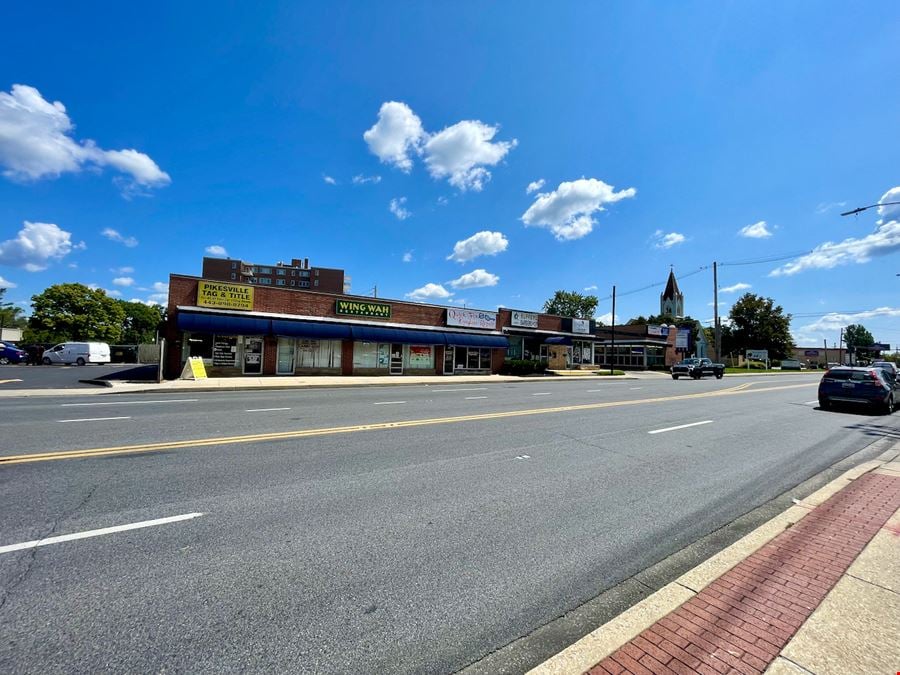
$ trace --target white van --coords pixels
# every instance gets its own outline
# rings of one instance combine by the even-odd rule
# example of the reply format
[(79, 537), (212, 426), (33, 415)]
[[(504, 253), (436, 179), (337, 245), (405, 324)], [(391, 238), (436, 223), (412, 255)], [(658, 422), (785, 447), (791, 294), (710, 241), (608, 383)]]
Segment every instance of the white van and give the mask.
[(110, 348), (107, 343), (93, 342), (65, 342), (57, 345), (43, 352), (42, 363), (48, 365), (61, 363), (68, 365), (75, 364), (82, 366), (89, 363), (106, 364), (110, 362)]

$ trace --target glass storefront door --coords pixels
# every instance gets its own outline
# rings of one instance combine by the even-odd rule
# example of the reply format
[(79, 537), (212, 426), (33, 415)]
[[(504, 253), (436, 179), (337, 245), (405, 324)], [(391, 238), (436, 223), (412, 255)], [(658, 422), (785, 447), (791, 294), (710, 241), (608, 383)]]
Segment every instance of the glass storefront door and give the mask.
[(444, 375), (452, 375), (454, 370), (454, 346), (447, 346), (444, 351)]
[(400, 344), (391, 344), (390, 351), (390, 375), (401, 375), (403, 372), (403, 346)]
[(262, 374), (263, 350), (263, 337), (248, 337), (244, 337), (243, 360), (243, 374)]
[(277, 374), (286, 375), (293, 374), (294, 370), (295, 350), (295, 340), (292, 338), (287, 338), (279, 337), (277, 347)]

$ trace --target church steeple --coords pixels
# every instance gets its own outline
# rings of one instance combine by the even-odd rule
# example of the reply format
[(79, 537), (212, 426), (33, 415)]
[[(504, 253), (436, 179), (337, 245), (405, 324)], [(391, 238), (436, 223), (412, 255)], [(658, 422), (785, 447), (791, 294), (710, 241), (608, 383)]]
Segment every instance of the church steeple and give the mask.
[(684, 317), (684, 302), (683, 295), (680, 291), (674, 273), (674, 268), (672, 267), (667, 281), (665, 289), (660, 298), (660, 314), (676, 317)]

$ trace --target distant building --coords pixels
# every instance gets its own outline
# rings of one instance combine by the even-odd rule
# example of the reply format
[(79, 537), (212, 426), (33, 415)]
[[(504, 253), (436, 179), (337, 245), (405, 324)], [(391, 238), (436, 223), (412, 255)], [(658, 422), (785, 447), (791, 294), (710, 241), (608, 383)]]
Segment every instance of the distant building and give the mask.
[(674, 274), (674, 270), (671, 269), (664, 292), (660, 295), (660, 315), (678, 318), (684, 317), (684, 296), (680, 291)]
[(283, 287), (289, 289), (307, 289), (327, 293), (346, 293), (350, 291), (350, 277), (346, 276), (343, 269), (316, 267), (310, 267), (308, 258), (300, 259), (293, 258), (290, 264), (280, 262), (273, 264), (262, 265), (237, 259), (203, 257), (202, 277), (206, 279), (270, 286)]

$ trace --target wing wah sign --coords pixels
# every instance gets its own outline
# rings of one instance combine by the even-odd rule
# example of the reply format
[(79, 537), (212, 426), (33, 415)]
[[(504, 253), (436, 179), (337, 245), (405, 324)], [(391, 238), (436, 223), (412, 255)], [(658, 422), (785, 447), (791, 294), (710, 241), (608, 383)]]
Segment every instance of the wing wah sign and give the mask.
[(386, 303), (382, 303), (362, 301), (337, 300), (335, 307), (336, 314), (380, 318), (391, 318), (391, 305)]
[(253, 310), (254, 287), (242, 285), (217, 282), (201, 281), (198, 283), (197, 304), (202, 307), (223, 308), (243, 310)]

